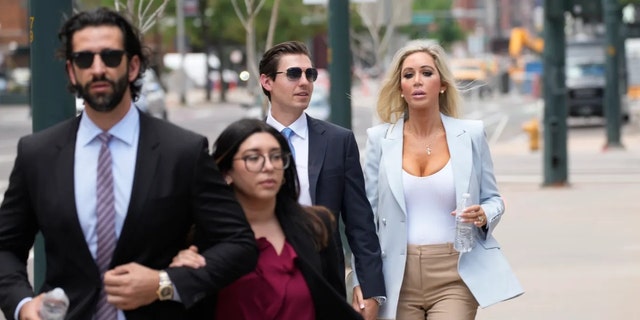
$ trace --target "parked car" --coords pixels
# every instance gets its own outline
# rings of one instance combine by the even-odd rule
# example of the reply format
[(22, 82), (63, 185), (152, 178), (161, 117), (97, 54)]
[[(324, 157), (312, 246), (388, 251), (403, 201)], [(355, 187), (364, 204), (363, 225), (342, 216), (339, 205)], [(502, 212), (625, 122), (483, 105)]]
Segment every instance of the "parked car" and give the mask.
[[(143, 83), (141, 91), (137, 101), (133, 102), (140, 110), (153, 116), (167, 120), (168, 118), (168, 114), (166, 104), (166, 94), (157, 75), (153, 69), (147, 69), (144, 74), (143, 78), (141, 80)], [(81, 98), (76, 98), (76, 109), (77, 113), (81, 112), (84, 108), (84, 100)]]
[[(321, 87), (315, 87), (309, 103), (308, 107), (305, 111), (308, 115), (314, 118), (327, 121), (329, 120), (331, 110), (329, 100), (329, 95), (327, 91)], [(262, 113), (262, 99), (266, 99), (266, 96), (260, 95), (253, 104), (242, 104), (247, 110), (245, 117), (262, 119), (264, 116)]]

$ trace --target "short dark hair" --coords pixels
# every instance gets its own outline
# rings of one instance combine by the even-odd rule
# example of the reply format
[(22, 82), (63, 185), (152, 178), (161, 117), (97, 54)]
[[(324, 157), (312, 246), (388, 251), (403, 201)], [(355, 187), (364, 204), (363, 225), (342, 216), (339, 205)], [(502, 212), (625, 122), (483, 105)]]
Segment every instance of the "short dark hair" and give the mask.
[[(143, 47), (139, 30), (124, 16), (117, 12), (105, 7), (102, 7), (94, 10), (78, 12), (69, 18), (63, 25), (58, 33), (58, 37), (61, 41), (61, 45), (57, 53), (58, 57), (70, 61), (73, 53), (73, 37), (76, 32), (87, 27), (110, 26), (118, 27), (122, 31), (124, 49), (129, 60), (134, 56), (138, 56), (140, 61), (140, 70), (135, 80), (129, 83), (132, 98), (136, 100), (139, 95), (142, 85), (140, 80), (149, 64), (149, 59), (146, 50), (148, 49)], [(71, 93), (76, 93), (76, 88), (71, 83), (67, 86)]]
[[(259, 71), (260, 75), (264, 74), (274, 80), (281, 56), (287, 54), (301, 54), (310, 57), (310, 54), (305, 44), (299, 41), (288, 41), (277, 44), (265, 52), (259, 64)], [(266, 90), (262, 86), (263, 93), (271, 100), (270, 92)]]

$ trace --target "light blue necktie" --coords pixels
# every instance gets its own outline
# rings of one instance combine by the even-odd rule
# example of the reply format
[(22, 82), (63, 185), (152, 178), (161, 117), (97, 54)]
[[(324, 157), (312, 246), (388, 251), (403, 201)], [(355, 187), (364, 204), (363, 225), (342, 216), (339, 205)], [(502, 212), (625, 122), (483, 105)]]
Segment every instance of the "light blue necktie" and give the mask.
[(295, 150), (291, 140), (291, 138), (294, 134), (294, 131), (291, 129), (287, 127), (280, 132), (286, 137), (288, 143), (291, 150), (291, 153), (294, 159), (295, 159)]

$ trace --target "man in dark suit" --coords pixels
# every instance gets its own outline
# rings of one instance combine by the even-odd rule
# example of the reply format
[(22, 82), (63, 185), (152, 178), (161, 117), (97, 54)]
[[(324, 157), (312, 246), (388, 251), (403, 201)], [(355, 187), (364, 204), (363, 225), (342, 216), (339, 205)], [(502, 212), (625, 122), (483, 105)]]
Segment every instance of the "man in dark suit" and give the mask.
[[(71, 299), (67, 319), (187, 319), (186, 309), (254, 268), (258, 257), (254, 236), (230, 188), (225, 184), (209, 152), (206, 138), (140, 112), (133, 103), (140, 91), (140, 79), (147, 65), (138, 33), (131, 23), (117, 13), (104, 8), (93, 11), (77, 13), (66, 21), (59, 34), (62, 44), (60, 53), (64, 57), (72, 91), (85, 100), (85, 110), (80, 116), (19, 140), (16, 160), (0, 211), (0, 306), (8, 319), (40, 319), (38, 311), (42, 302), (42, 294), (35, 297), (27, 278), (26, 261), (36, 233), (40, 231), (44, 237), (47, 267), (42, 292), (61, 286)], [(195, 240), (207, 262), (207, 268), (166, 268), (179, 250), (184, 248), (193, 225)]]
[[(362, 295), (366, 299), (357, 303), (359, 311), (368, 319), (375, 319), (379, 304), (385, 300), (385, 289), (382, 272), (381, 252), (373, 221), (372, 210), (366, 196), (358, 148), (354, 135), (350, 130), (307, 116), (305, 110), (308, 106), (318, 72), (312, 65), (309, 52), (304, 44), (296, 41), (289, 41), (274, 46), (264, 54), (259, 66), (260, 80), (263, 91), (270, 101), (271, 107), (266, 121), (286, 136), (290, 144), (300, 179), (301, 192), (299, 202), (305, 205), (321, 205), (327, 207), (338, 217), (342, 216), (345, 227), (346, 236), (355, 258), (355, 266)], [(340, 255), (341, 271), (344, 275), (344, 257)], [(340, 235), (336, 232), (335, 237), (336, 243), (341, 244)]]

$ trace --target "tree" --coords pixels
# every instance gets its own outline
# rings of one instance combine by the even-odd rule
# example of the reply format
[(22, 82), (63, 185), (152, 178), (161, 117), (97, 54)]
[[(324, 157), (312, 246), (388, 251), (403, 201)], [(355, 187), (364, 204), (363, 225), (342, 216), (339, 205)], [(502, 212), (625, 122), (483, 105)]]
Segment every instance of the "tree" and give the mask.
[(246, 32), (246, 44), (247, 66), (250, 72), (251, 76), (248, 84), (249, 92), (253, 92), (257, 86), (257, 81), (259, 73), (256, 61), (256, 42), (255, 19), (267, 0), (244, 0), (244, 8), (241, 8), (238, 4), (238, 0), (231, 0), (235, 11), (243, 26)]
[(122, 12), (129, 16), (129, 17), (138, 27), (139, 31), (143, 34), (153, 27), (162, 16), (169, 0), (160, 0), (160, 4), (154, 6), (155, 0), (137, 0), (138, 4), (137, 7), (135, 4), (136, 0), (127, 0), (126, 4), (121, 2), (120, 0), (115, 0), (114, 4), (116, 11)]
[(275, 28), (277, 24), (280, 0), (274, 0), (274, 2), (273, 6), (271, 10), (271, 17), (270, 19), (268, 32), (265, 47), (269, 48), (273, 46), (273, 41), (275, 30)]
[(406, 17), (411, 15), (411, 10), (412, 0), (395, 1), (392, 5), (391, 0), (377, 0), (374, 2), (367, 2), (355, 5), (355, 10), (359, 17), (361, 25), (368, 31), (368, 38), (353, 30), (351, 33), (354, 40), (352, 43), (352, 52), (362, 60), (366, 61), (373, 66), (374, 70), (379, 70), (389, 49), (390, 42), (394, 34), (397, 27), (408, 23)]

